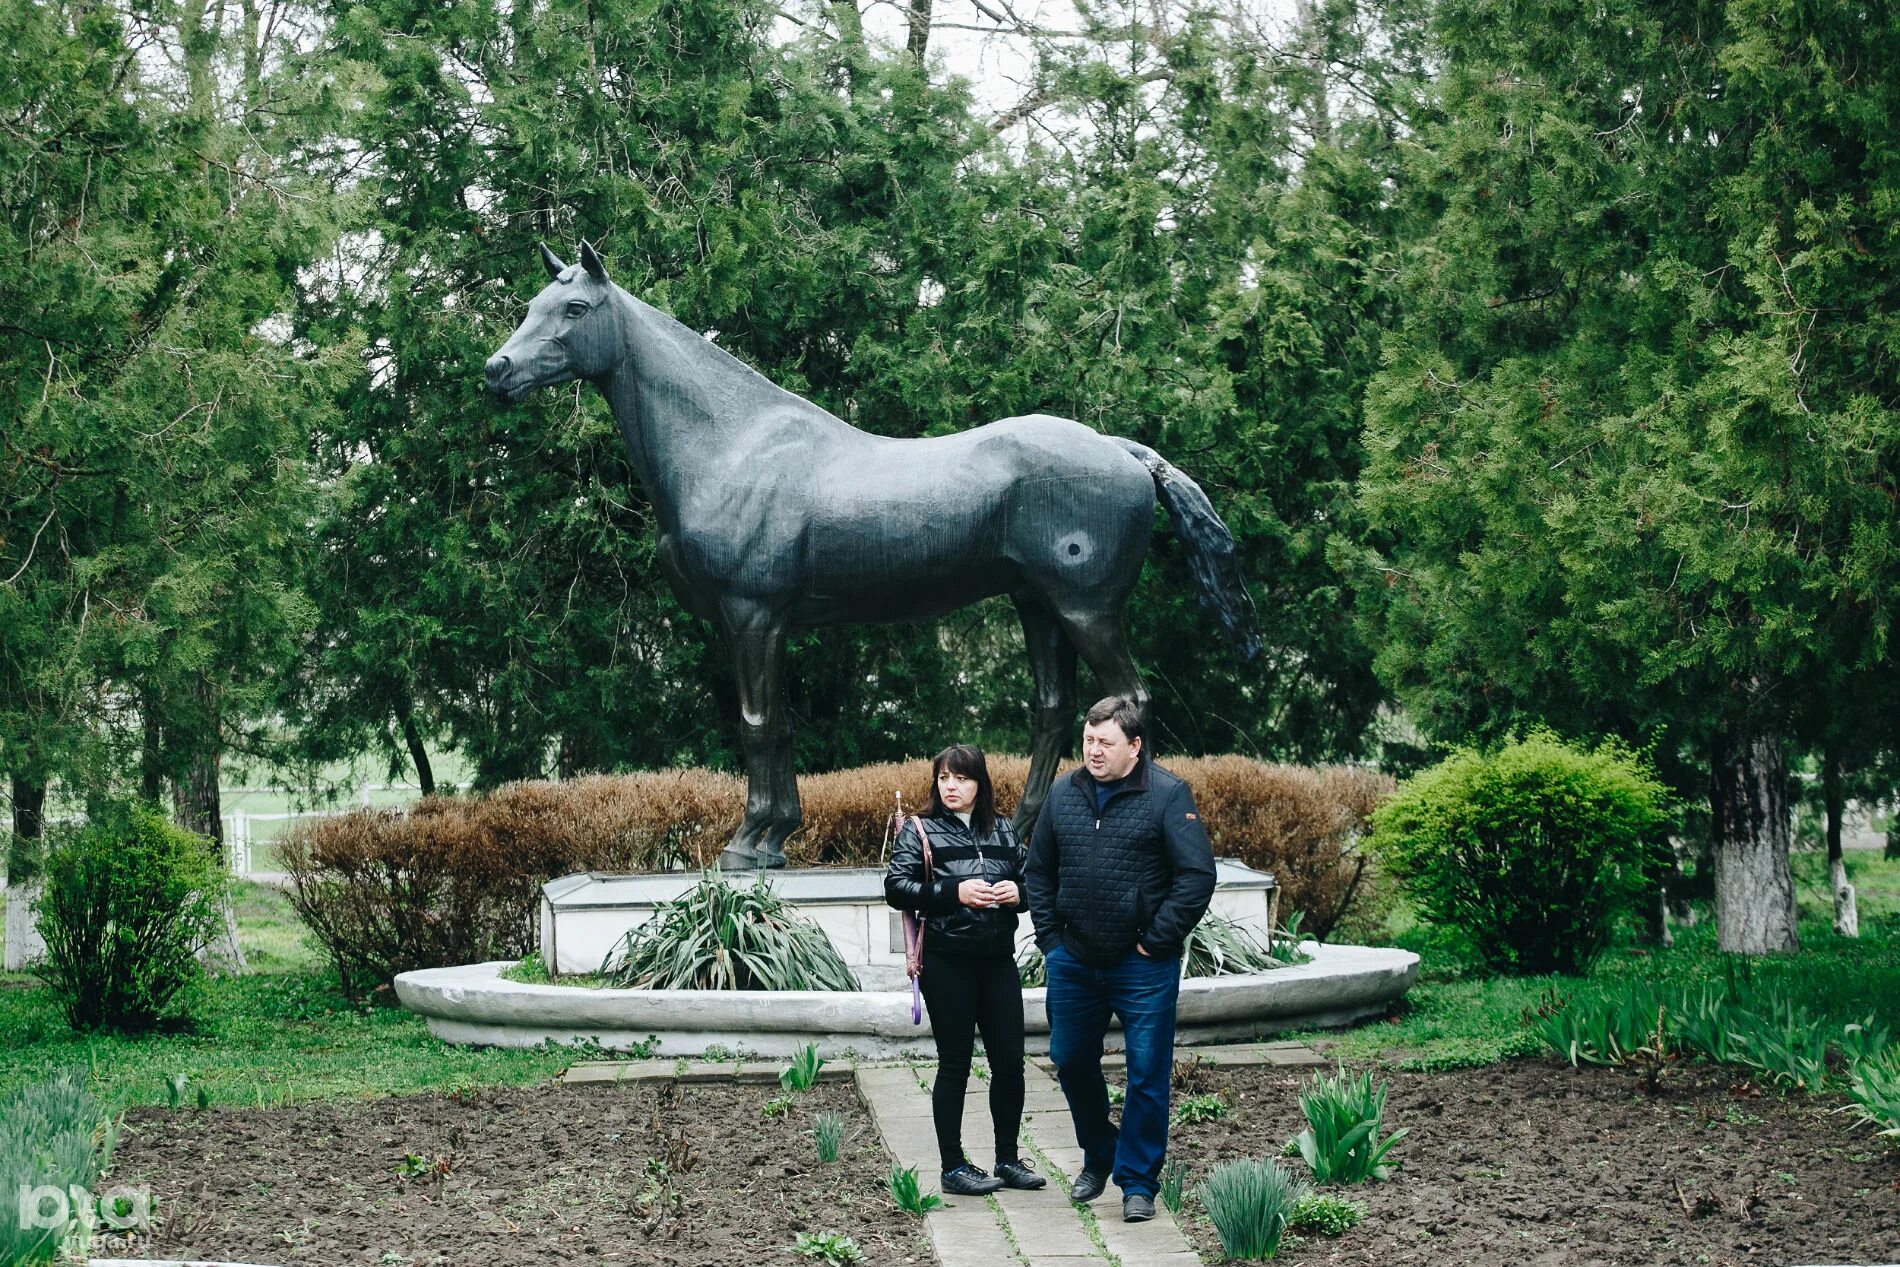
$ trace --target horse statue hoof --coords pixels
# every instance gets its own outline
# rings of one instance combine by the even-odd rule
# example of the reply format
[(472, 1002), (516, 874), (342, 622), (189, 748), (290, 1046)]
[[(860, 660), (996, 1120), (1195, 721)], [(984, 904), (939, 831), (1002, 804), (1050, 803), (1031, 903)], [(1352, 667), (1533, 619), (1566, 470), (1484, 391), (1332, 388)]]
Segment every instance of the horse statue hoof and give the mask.
[(763, 866), (761, 855), (752, 849), (735, 846), (727, 846), (718, 857), (718, 866), (720, 870), (757, 870)]

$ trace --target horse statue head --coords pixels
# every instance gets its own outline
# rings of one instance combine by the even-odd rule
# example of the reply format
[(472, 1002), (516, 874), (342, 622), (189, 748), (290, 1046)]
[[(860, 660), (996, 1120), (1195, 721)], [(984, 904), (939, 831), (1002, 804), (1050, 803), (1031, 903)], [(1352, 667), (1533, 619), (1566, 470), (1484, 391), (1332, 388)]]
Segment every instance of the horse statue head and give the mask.
[(538, 248), (551, 280), (530, 303), (522, 322), (499, 351), (485, 362), (485, 384), (494, 395), (513, 403), (539, 388), (576, 380), (597, 380), (609, 374), (625, 351), (615, 287), (595, 249), (583, 240), (578, 265), (566, 265), (543, 242)]

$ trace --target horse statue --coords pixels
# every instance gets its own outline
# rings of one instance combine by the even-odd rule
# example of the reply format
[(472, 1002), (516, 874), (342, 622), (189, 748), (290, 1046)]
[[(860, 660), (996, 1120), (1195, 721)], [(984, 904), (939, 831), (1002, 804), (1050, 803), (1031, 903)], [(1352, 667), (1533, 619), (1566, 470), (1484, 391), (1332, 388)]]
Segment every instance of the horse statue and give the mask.
[(1232, 537), (1197, 484), (1152, 450), (1065, 419), (1041, 414), (1003, 419), (957, 435), (899, 440), (868, 434), (778, 386), (699, 335), (612, 283), (595, 248), (583, 241), (576, 266), (539, 247), (550, 281), (531, 302), (520, 326), (484, 367), (489, 392), (512, 403), (537, 388), (583, 379), (601, 389), (623, 434), (631, 462), (657, 513), (657, 558), (682, 605), (720, 630), (735, 662), (749, 788), (743, 821), (719, 860), (727, 870), (784, 866), (783, 843), (802, 821), (794, 773), (791, 720), (780, 693), (788, 632), (830, 624), (931, 619), (990, 596), (1008, 594), (1021, 620), (1035, 689), (1031, 767), (1014, 822), (1026, 833), (1071, 742), (1078, 654), (1109, 693), (1149, 699), (1125, 639), (1120, 615), (1149, 549), (1157, 493), (1173, 518), (1201, 596), (1246, 658), (1258, 651), (1253, 606), (1235, 561)]

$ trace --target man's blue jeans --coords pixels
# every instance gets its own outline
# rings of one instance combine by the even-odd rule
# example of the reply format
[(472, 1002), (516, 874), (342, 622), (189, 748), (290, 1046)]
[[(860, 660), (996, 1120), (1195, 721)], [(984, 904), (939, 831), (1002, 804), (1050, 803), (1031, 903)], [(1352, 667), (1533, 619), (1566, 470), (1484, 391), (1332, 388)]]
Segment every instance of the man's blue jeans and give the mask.
[[(1109, 1174), (1125, 1194), (1155, 1195), (1166, 1150), (1175, 1025), (1181, 965), (1178, 958), (1154, 959), (1133, 951), (1112, 967), (1098, 968), (1079, 961), (1059, 944), (1047, 954), (1047, 1008), (1051, 1029), (1050, 1054), (1069, 1105), (1087, 1170)], [(1122, 1024), (1126, 1054), (1127, 1084), (1119, 1133), (1110, 1122), (1106, 1082), (1100, 1064), (1111, 1012)]]

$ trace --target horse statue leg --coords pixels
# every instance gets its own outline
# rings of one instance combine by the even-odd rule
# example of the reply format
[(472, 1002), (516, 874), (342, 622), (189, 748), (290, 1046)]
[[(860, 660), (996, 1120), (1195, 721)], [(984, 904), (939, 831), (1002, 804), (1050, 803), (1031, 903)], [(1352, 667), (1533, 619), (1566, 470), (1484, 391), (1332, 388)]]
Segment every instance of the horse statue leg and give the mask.
[[(1058, 612), (1057, 621), (1062, 631), (1095, 674), (1104, 692), (1134, 700), (1146, 721), (1149, 711), (1150, 695), (1142, 681), (1126, 639), (1119, 604), (1112, 606), (1070, 607)], [(1151, 752), (1154, 738), (1151, 734), (1146, 742)]]
[(792, 725), (782, 692), (786, 629), (783, 615), (755, 602), (728, 600), (721, 605), (721, 626), (733, 653), (741, 711), (740, 729), (748, 776), (747, 804), (738, 832), (719, 857), (720, 869), (731, 870), (784, 867), (783, 842), (802, 822), (793, 764)]
[(1027, 841), (1060, 761), (1071, 753), (1070, 739), (1076, 712), (1075, 689), (1076, 649), (1062, 630), (1052, 609), (1033, 593), (1024, 591), (1012, 595), (1023, 630), (1034, 690), (1032, 722), (1031, 762), (1022, 795), (1012, 821), (1020, 840)]

